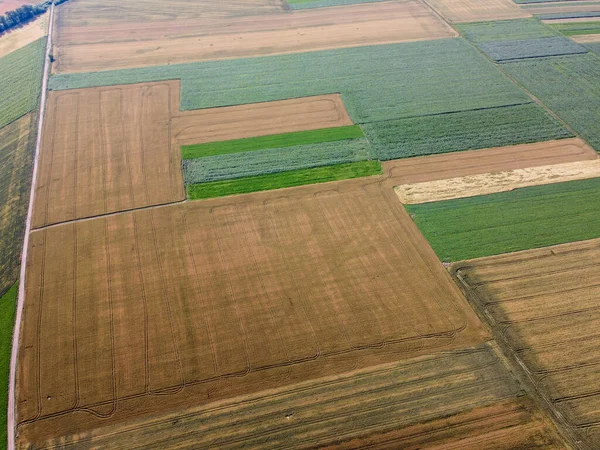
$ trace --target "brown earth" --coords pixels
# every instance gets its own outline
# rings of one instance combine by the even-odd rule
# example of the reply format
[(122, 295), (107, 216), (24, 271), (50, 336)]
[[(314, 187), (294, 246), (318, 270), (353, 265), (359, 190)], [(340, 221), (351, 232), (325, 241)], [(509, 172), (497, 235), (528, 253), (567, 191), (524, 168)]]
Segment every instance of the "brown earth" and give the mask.
[(190, 20), (167, 22), (158, 25), (143, 23), (126, 24), (120, 27), (59, 26), (58, 41), (54, 54), (58, 56), (54, 70), (59, 73), (99, 71), (197, 61), (201, 61), (303, 52), (328, 49), (452, 37), (456, 36), (456, 32), (434, 16), (429, 9), (417, 0), (401, 0), (397, 2), (384, 2), (352, 5), (334, 8), (315, 9), (252, 17)]
[(33, 5), (39, 2), (36, 0), (0, 0), (0, 15), (4, 15), (6, 12), (15, 10), (20, 7), (24, 5)]
[(582, 444), (582, 448), (598, 448), (600, 444), (600, 365), (600, 291), (597, 280), (597, 271), (600, 264), (600, 240), (597, 239), (457, 263), (453, 268), (457, 280), (465, 289), (469, 297), (488, 319), (499, 341), (504, 344), (549, 404)]
[(28, 205), (33, 159), (35, 149), (36, 129), (37, 123), (36, 114), (28, 114), (0, 129), (0, 250), (0, 294), (4, 293), (17, 280), (19, 272), (19, 264), (23, 242)]
[(427, 156), (390, 161), (382, 163), (383, 168), (393, 185), (419, 183), (464, 176), (506, 171), (525, 168), (597, 159), (599, 155), (582, 140), (578, 138), (573, 138), (530, 144), (526, 144)]
[(341, 99), (337, 94), (238, 106), (180, 112), (179, 99), (179, 81), (162, 82), (49, 92), (32, 226), (36, 228), (72, 220), (185, 200), (181, 168), (180, 145), (340, 126), (352, 124)]
[(487, 339), (480, 323), (392, 191), (375, 177), (147, 209), (44, 228), (32, 233), (18, 371), (17, 397), (19, 441), (22, 447), (58, 436), (70, 435), (141, 416), (170, 412), (256, 392), (440, 351), (473, 346)]
[(33, 21), (21, 27), (13, 29), (9, 32), (5, 33), (0, 39), (0, 58), (31, 43), (47, 35), (48, 27), (48, 14), (43, 14)]
[(584, 22), (593, 22), (600, 21), (600, 17), (585, 17), (583, 18), (576, 18), (562, 19), (542, 20), (543, 23), (555, 24), (560, 23)]
[(590, 34), (588, 35), (587, 35), (570, 36), (570, 38), (576, 42), (581, 43), (589, 43), (600, 42), (600, 34)]
[(439, 13), (443, 17), (448, 21), (455, 23), (485, 21), (524, 18), (533, 17), (530, 13), (518, 6), (511, 0), (423, 0)]
[[(524, 399), (515, 399), (520, 390), (492, 349), (485, 345), (470, 349), (450, 352), (367, 368), (223, 401), (147, 419), (131, 421), (54, 441), (65, 448), (89, 449), (94, 448), (114, 449), (187, 448), (322, 448), (409, 448), (439, 445), (460, 448), (564, 448), (553, 427)], [(340, 410), (345, 418), (340, 421)]]
[(571, 4), (559, 3), (561, 4), (534, 5), (536, 4), (528, 5), (521, 5), (522, 8), (533, 14), (571, 13), (572, 12), (596, 12), (600, 11), (600, 4), (581, 3), (573, 1)]

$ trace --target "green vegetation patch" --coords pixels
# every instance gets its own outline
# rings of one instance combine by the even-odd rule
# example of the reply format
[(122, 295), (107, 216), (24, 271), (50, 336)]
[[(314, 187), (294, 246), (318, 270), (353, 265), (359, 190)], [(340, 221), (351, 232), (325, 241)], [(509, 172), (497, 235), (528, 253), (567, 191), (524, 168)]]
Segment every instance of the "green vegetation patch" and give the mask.
[(538, 14), (535, 16), (541, 20), (551, 20), (566, 19), (587, 18), (600, 17), (600, 12), (571, 11), (573, 12), (550, 13), (544, 14)]
[(3, 292), (13, 284), (18, 276), (20, 261), (21, 249), (23, 242), (28, 205), (32, 174), (33, 157), (35, 151), (36, 129), (37, 123), (33, 114), (22, 117), (0, 130), (0, 292)]
[(600, 21), (598, 22), (577, 22), (565, 23), (549, 24), (553, 29), (567, 36), (583, 35), (596, 34), (600, 34)]
[(363, 3), (373, 3), (377, 2), (388, 1), (389, 0), (287, 0), (287, 2), (293, 10), (298, 10), (314, 8), (327, 7), (349, 5)]
[(558, 36), (558, 33), (535, 18), (529, 19), (522, 19), (482, 22), (459, 24), (454, 24), (454, 27), (466, 38), (476, 43), (481, 43), (502, 40), (524, 40)]
[(37, 108), (40, 96), (46, 43), (46, 38), (42, 38), (1, 58), (0, 63), (0, 129), (29, 112)]
[(182, 109), (195, 109), (280, 100), (340, 92), (353, 123), (361, 123), (532, 102), (528, 96), (466, 41), (459, 38), (330, 50), (286, 55), (227, 60), (80, 74), (63, 74), (52, 77), (50, 84), (52, 89), (61, 89), (153, 81), (179, 78), (182, 82)]
[(442, 261), (456, 261), (600, 237), (600, 178), (524, 188), (508, 192), (418, 205), (405, 205), (408, 212)]
[(0, 299), (0, 446), (5, 446), (7, 441), (7, 420), (9, 371), (12, 342), (12, 338), (15, 316), (18, 283), (15, 283)]
[(544, 58), (503, 63), (505, 70), (521, 83), (589, 142), (596, 150), (600, 151), (600, 89), (600, 59), (595, 55), (589, 53), (584, 55)]
[(266, 190), (270, 190), (289, 187), (327, 182), (381, 174), (382, 170), (380, 161), (362, 161), (359, 162), (286, 172), (230, 180), (188, 185), (187, 190), (187, 198), (193, 200), (247, 193)]
[(570, 132), (535, 103), (515, 106), (405, 119), (367, 124), (363, 126), (366, 135), (372, 144), (374, 157), (385, 160), (424, 155), (511, 145), (572, 137)]
[(587, 47), (596, 54), (600, 56), (600, 42), (595, 42), (597, 43), (590, 43), (586, 44)]
[(184, 160), (189, 159), (201, 158), (211, 156), (267, 149), (288, 147), (359, 138), (365, 137), (360, 127), (356, 125), (350, 126), (295, 132), (249, 138), (184, 146), (182, 148), (182, 157)]

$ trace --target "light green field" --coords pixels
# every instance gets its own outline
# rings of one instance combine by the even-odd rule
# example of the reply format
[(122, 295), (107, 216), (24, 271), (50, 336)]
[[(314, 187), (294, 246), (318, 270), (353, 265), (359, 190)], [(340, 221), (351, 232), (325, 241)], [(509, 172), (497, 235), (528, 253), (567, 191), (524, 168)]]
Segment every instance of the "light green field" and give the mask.
[(565, 23), (549, 24), (553, 29), (567, 36), (583, 35), (596, 34), (600, 34), (600, 22), (573, 22), (571, 23)]
[(241, 139), (201, 144), (185, 146), (182, 147), (182, 159), (192, 159), (218, 155), (228, 154), (258, 150), (289, 147), (299, 145), (304, 145), (360, 138), (365, 136), (359, 126), (346, 126), (340, 127), (288, 133)]
[(42, 80), (46, 39), (42, 38), (1, 58), (0, 59), (0, 129), (29, 112), (37, 108), (39, 102)]
[(0, 299), (0, 447), (5, 447), (7, 440), (7, 422), (8, 384), (12, 336), (16, 307), (16, 303), (18, 283), (14, 283), (16, 284), (6, 292)]
[(442, 261), (457, 261), (600, 237), (600, 178), (524, 188), (512, 191), (468, 198), (404, 206)]
[(217, 197), (290, 187), (349, 179), (381, 174), (382, 170), (381, 165), (378, 161), (363, 161), (359, 162), (293, 171), (221, 181), (197, 184), (186, 185), (188, 199), (194, 200)]

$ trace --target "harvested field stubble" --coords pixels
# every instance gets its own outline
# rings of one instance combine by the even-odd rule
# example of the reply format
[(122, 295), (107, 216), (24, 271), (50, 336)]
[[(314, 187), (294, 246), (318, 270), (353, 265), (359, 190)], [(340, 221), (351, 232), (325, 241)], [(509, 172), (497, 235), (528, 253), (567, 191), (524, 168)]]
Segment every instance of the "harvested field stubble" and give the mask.
[(58, 56), (54, 70), (59, 73), (90, 72), (112, 69), (152, 66), (197, 61), (204, 61), (312, 51), (326, 49), (447, 38), (456, 36), (456, 32), (441, 21), (418, 0), (399, 0), (395, 2), (374, 3), (321, 10), (312, 10), (241, 18), (205, 19), (165, 22), (149, 27), (144, 22), (120, 29), (112, 24), (108, 27), (81, 27), (60, 29), (56, 52)]
[(452, 271), (473, 303), (483, 312), (497, 336), (534, 383), (538, 390), (558, 413), (573, 432), (582, 448), (598, 448), (600, 444), (600, 396), (597, 389), (600, 379), (598, 362), (600, 358), (599, 313), (599, 291), (597, 281), (597, 267), (600, 261), (600, 240), (582, 242), (468, 261), (454, 265)]
[[(336, 376), (317, 379), (287, 387), (228, 400), (219, 404), (193, 408), (153, 418), (98, 429), (82, 438), (71, 436), (66, 438), (66, 448), (160, 448), (166, 445), (179, 448), (230, 448), (241, 447), (261, 449), (284, 448), (366, 448), (375, 445), (379, 448), (426, 448), (438, 444), (457, 444), (457, 448), (473, 449), (477, 442), (488, 445), (496, 444), (512, 448), (563, 448), (553, 428), (532, 406), (526, 399), (516, 399), (518, 388), (491, 348), (482, 346), (464, 350), (417, 358), (406, 361), (357, 370)], [(260, 429), (255, 426), (257, 418), (261, 423)], [(339, 411), (343, 411), (344, 419), (340, 420)]]
[(48, 14), (43, 14), (31, 22), (18, 28), (11, 30), (11, 32), (2, 36), (0, 40), (0, 58), (31, 43), (47, 35), (48, 27)]
[(487, 21), (492, 20), (502, 20), (531, 17), (531, 14), (519, 7), (511, 0), (426, 0), (435, 10), (447, 20), (454, 23)]
[(48, 439), (89, 430), (138, 416), (156, 414), (297, 383), (443, 350), (468, 347), (482, 343), (485, 333), (446, 272), (398, 202), (392, 190), (370, 180), (353, 180), (326, 186), (309, 186), (292, 190), (154, 208), (45, 228), (32, 233), (18, 375), (19, 445), (40, 445)]
[(28, 114), (0, 130), (0, 294), (16, 281), (19, 271), (19, 266), (27, 213), (32, 172), (33, 157), (35, 149), (37, 119), (35, 114)]

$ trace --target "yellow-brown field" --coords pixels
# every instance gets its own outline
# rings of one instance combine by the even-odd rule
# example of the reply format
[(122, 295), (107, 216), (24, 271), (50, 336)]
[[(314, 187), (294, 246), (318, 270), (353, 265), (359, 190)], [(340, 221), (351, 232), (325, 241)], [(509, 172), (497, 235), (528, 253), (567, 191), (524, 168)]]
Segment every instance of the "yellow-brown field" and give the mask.
[(511, 0), (423, 0), (432, 7), (443, 17), (450, 22), (456, 23), (486, 21), (524, 18), (531, 17), (530, 13), (521, 8)]
[(61, 73), (97, 71), (101, 70), (150, 66), (195, 61), (201, 61), (303, 52), (327, 49), (452, 37), (457, 33), (441, 21), (418, 0), (400, 0), (396, 2), (383, 2), (352, 5), (340, 7), (289, 12), (251, 17), (242, 17), (190, 19), (165, 22), (159, 24), (133, 21), (121, 27), (110, 24), (103, 26), (90, 26), (78, 24), (59, 27), (59, 36), (54, 52), (59, 58), (52, 70)]
[(598, 369), (600, 336), (599, 293), (597, 278), (597, 268), (600, 261), (600, 240), (592, 240), (458, 263), (453, 269), (456, 277), (472, 300), (487, 318), (497, 335), (551, 407), (581, 443), (588, 448), (597, 448), (600, 444), (600, 395), (598, 388), (600, 381)]

